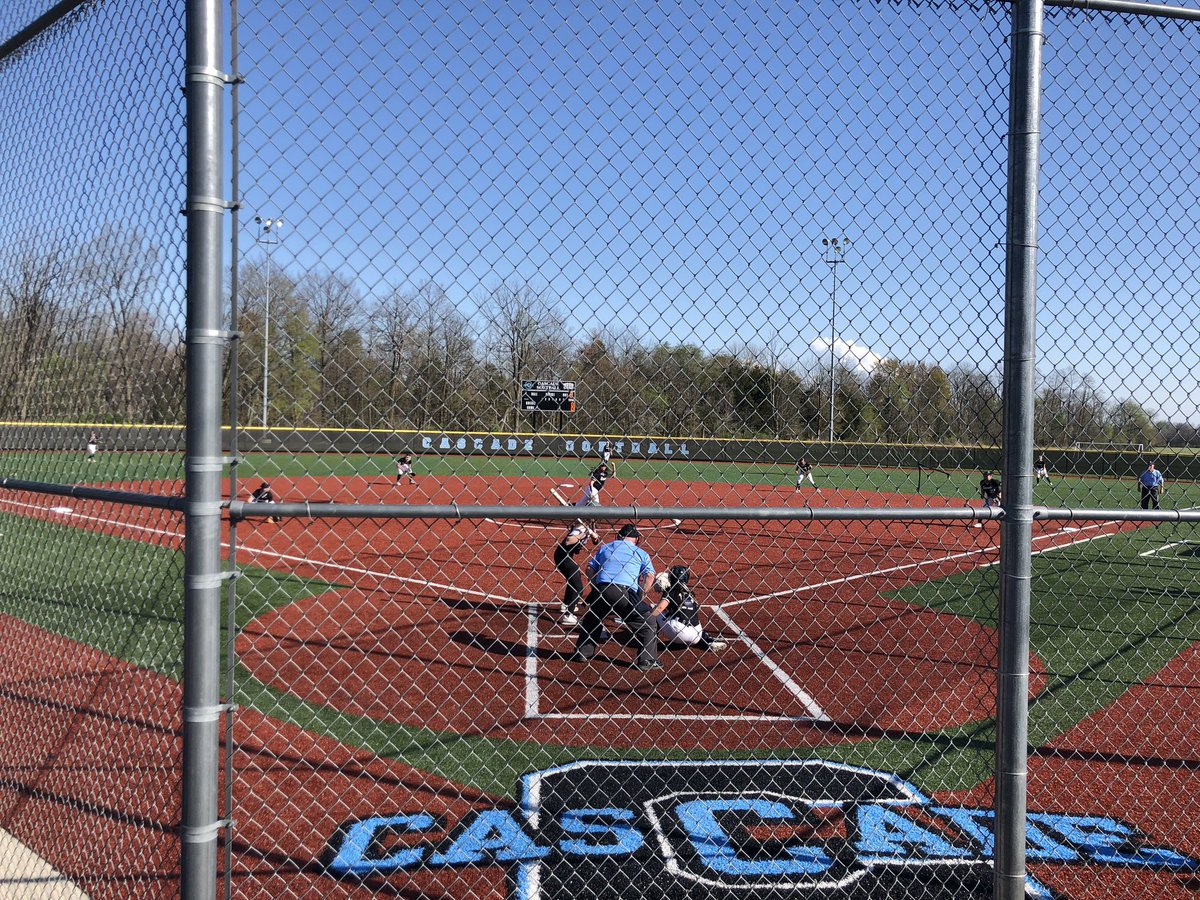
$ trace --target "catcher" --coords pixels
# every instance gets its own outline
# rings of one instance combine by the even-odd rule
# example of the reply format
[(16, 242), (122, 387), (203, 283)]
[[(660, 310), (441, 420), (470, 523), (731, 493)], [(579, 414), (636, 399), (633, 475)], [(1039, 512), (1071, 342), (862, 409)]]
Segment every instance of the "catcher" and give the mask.
[(682, 565), (676, 565), (656, 575), (654, 582), (656, 590), (667, 598), (667, 607), (657, 618), (659, 639), (666, 645), (687, 646), (710, 651), (719, 651), (728, 646), (726, 642), (704, 631), (700, 617), (700, 604), (689, 587), (691, 576), (690, 569)]

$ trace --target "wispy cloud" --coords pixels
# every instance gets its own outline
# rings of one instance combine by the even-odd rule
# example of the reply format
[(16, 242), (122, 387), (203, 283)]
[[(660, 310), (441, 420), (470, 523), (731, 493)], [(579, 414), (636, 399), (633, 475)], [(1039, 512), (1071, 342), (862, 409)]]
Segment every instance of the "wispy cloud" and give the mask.
[[(834, 342), (834, 356), (845, 367), (858, 370), (869, 375), (884, 358), (867, 347), (839, 339)], [(829, 355), (830, 349), (830, 342), (819, 337), (812, 341), (811, 348), (822, 358)]]

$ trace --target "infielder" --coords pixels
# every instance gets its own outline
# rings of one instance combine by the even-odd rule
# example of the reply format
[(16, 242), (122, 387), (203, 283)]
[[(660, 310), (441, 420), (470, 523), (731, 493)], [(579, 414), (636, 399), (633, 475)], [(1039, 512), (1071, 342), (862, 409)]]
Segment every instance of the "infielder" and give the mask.
[(600, 497), (600, 490), (603, 484), (594, 480), (589, 480), (585, 486), (581, 495), (573, 505), (578, 508), (597, 507), (601, 506)]
[(602, 462), (590, 473), (590, 479), (597, 488), (598, 492), (603, 489), (611, 474), (610, 470), (607, 464)]
[[(253, 491), (249, 499), (249, 503), (274, 503), (278, 502), (276, 496), (270, 487), (268, 482), (263, 481), (257, 489)], [(268, 516), (267, 521), (271, 523), (278, 523), (281, 519), (276, 516)]]
[(404, 453), (396, 462), (396, 468), (397, 472), (396, 479), (396, 484), (399, 485), (406, 476), (409, 480), (409, 482), (415, 484), (415, 475), (413, 471), (413, 456), (409, 453)]
[[(999, 507), (1001, 500), (1001, 482), (989, 471), (984, 471), (980, 483), (980, 495), (985, 509), (989, 509), (995, 506)], [(982, 527), (982, 522), (976, 522), (974, 527)]]
[(796, 464), (796, 490), (800, 489), (806, 479), (818, 492), (820, 489), (816, 487), (812, 472), (813, 466), (806, 458), (802, 457)]

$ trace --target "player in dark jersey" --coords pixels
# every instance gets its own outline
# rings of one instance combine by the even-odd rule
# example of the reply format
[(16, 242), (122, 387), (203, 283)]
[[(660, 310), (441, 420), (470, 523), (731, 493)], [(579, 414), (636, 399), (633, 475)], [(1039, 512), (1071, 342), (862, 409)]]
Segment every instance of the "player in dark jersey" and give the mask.
[(1049, 475), (1048, 462), (1044, 455), (1040, 455), (1035, 462), (1035, 476), (1037, 483), (1044, 479), (1049, 483), (1052, 483)]
[(699, 603), (689, 586), (691, 572), (686, 566), (675, 565), (655, 577), (655, 588), (667, 598), (667, 607), (658, 617), (658, 636), (665, 645), (693, 646), (703, 650), (718, 651), (727, 647), (726, 642), (707, 633), (702, 626)]
[(397, 471), (396, 480), (397, 485), (401, 484), (402, 480), (407, 477), (410, 483), (415, 483), (415, 475), (413, 471), (413, 457), (411, 453), (406, 453), (396, 460), (396, 467)]
[[(985, 471), (980, 482), (980, 496), (983, 501), (985, 510), (999, 505), (1001, 501), (1001, 484), (999, 479), (995, 478), (990, 471)], [(982, 523), (977, 522), (975, 527), (982, 527)]]
[[(254, 503), (277, 503), (278, 500), (268, 482), (263, 481), (259, 487), (252, 492), (249, 502)], [(273, 523), (278, 523), (281, 519), (276, 516), (269, 516), (266, 521)]]
[(598, 491), (603, 490), (604, 486), (611, 475), (610, 469), (606, 463), (602, 462), (590, 473), (589, 478)]
[(813, 465), (803, 456), (797, 463), (795, 468), (796, 472), (796, 489), (800, 490), (806, 478), (815, 489), (819, 491), (820, 489), (816, 487), (812, 473)]
[(561, 623), (565, 626), (574, 626), (577, 622), (578, 605), (583, 599), (584, 584), (581, 570), (575, 558), (589, 539), (593, 545), (599, 542), (598, 533), (582, 522), (575, 522), (554, 549), (554, 562), (557, 569), (566, 581), (566, 585), (562, 605)]

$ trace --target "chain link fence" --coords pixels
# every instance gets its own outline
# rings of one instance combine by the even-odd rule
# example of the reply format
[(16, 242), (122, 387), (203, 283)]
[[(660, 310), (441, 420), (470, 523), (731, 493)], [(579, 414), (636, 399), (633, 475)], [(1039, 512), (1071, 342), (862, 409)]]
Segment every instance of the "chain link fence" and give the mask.
[[(183, 520), (167, 506), (181, 491), (183, 441), (177, 426), (183, 417), (184, 221), (180, 214), (186, 141), (180, 79), (184, 58), (184, 2), (7, 3), (0, 12), (0, 467), (0, 680), (0, 893), (13, 897), (159, 897), (179, 894), (180, 716), (182, 697)], [(92, 490), (147, 498), (138, 504), (83, 498)], [(119, 423), (129, 440), (113, 440)]]
[[(378, 3), (46, 2), (0, 10), (0, 696), (0, 881), (18, 897), (1010, 897), (1191, 896), (1199, 878), (1197, 706), (1197, 289), (1197, 18), (988, 4), (634, 4), (538, 8), (499, 3), (395, 7)], [(1036, 195), (1023, 217), (1018, 153), (1030, 119)]]

